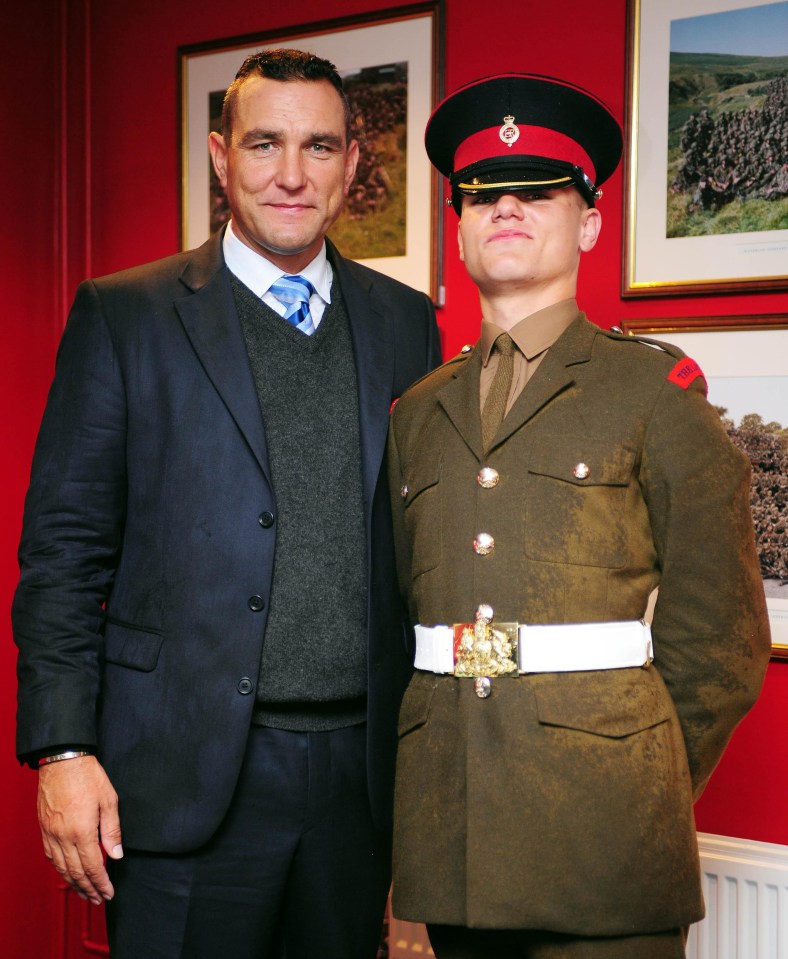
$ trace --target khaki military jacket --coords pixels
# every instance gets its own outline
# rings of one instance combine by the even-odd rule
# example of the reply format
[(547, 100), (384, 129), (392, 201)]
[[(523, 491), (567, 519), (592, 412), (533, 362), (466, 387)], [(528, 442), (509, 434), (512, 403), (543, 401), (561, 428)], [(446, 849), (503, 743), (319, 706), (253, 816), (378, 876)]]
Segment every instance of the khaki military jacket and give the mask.
[[(727, 438), (716, 411), (705, 401), (703, 377), (687, 377), (683, 355), (601, 330), (580, 315), (554, 345), (505, 419), (487, 456), (482, 449), (478, 389), (481, 360), (478, 347), (427, 376), (401, 398), (391, 420), (389, 462), (400, 580), (412, 622), (430, 625), (469, 622), (480, 603), (492, 605), (496, 620), (538, 624), (640, 619), (653, 589), (660, 587), (653, 622), (654, 660), (652, 667), (494, 678), (489, 699), (476, 697), (473, 680), (415, 672), (400, 714), (395, 826), (394, 912), (403, 919), (493, 928), (533, 928), (587, 935), (629, 935), (684, 926), (703, 917), (692, 803), (709, 778), (734, 728), (757, 698), (771, 646), (749, 508), (749, 463)], [(479, 556), (472, 544), (481, 531), (494, 537), (493, 552)], [(485, 465), (498, 471), (498, 485), (484, 489), (476, 477)]]

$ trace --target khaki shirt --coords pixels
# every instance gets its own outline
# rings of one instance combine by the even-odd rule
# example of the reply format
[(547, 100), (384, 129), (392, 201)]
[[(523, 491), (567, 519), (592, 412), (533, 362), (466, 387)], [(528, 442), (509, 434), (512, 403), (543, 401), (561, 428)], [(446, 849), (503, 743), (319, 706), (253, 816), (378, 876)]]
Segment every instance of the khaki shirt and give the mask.
[[(574, 298), (569, 298), (527, 316), (508, 331), (516, 347), (513, 356), (513, 377), (505, 412), (507, 414), (538, 367), (548, 350), (578, 315), (578, 307)], [(497, 368), (500, 354), (492, 349), (497, 338), (503, 331), (501, 327), (483, 319), (482, 323), (480, 344), (482, 355), (482, 368), (480, 376), (480, 410), (483, 408)]]

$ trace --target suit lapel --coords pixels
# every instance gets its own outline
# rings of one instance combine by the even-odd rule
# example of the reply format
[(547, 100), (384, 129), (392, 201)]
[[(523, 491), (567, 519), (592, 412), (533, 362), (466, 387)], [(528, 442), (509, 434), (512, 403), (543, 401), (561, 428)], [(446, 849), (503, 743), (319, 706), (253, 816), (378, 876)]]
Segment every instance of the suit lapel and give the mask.
[(248, 359), (248, 355), (228, 276), (221, 251), (221, 231), (193, 253), (181, 277), (182, 282), (190, 292), (174, 304), (198, 358), (270, 482), (266, 445), (258, 398)]
[(348, 316), (355, 357), (358, 387), (363, 486), (366, 507), (370, 508), (380, 472), (386, 441), (393, 384), (393, 357), (392, 320), (386, 307), (376, 295), (373, 282), (367, 274), (355, 270), (353, 262), (343, 259), (328, 240), (328, 254), (340, 285)]

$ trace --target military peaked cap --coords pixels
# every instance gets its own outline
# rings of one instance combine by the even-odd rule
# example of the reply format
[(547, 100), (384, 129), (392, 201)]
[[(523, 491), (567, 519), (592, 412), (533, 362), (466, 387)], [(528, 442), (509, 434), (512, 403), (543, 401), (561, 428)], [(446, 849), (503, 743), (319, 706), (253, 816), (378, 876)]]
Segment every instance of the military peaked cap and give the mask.
[(598, 188), (614, 171), (623, 152), (621, 126), (601, 100), (581, 87), (546, 76), (526, 74), (505, 74), (472, 81), (447, 97), (435, 109), (426, 127), (425, 142), (428, 155), (434, 166), (450, 180), (455, 208), (459, 206), (459, 194), (545, 190), (575, 185), (591, 206), (602, 193)]

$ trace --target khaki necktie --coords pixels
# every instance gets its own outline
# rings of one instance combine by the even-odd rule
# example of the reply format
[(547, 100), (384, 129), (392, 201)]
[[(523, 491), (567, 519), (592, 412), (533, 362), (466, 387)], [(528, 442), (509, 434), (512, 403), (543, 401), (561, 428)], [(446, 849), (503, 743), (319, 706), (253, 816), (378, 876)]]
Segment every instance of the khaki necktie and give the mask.
[(496, 340), (493, 349), (498, 351), (499, 357), (497, 367), (481, 416), (483, 448), (487, 451), (504, 417), (509, 393), (512, 381), (514, 343), (508, 333), (501, 333)]

